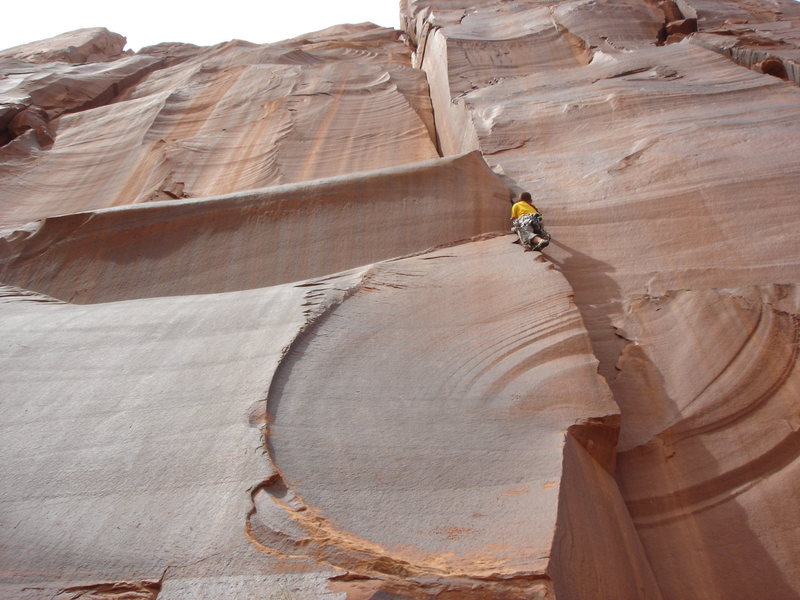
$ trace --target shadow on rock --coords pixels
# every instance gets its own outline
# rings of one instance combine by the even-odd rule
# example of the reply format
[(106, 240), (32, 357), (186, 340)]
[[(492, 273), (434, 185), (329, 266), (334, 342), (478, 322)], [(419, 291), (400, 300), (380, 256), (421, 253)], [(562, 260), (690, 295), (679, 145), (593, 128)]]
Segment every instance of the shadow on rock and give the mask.
[(626, 342), (615, 335), (612, 313), (619, 312), (622, 300), (620, 288), (611, 275), (616, 270), (609, 264), (598, 260), (553, 238), (550, 242), (550, 249), (546, 253), (547, 257), (567, 279), (574, 291), (574, 301), (581, 315), (590, 337), (594, 353), (600, 362), (599, 373), (610, 380), (615, 376), (615, 364), (618, 356)]

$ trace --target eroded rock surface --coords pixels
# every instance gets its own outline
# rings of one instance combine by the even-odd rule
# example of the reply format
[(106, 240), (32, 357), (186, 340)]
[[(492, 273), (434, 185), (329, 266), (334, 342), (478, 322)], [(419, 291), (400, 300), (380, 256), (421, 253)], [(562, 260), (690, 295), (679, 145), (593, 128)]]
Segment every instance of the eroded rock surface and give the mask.
[[(571, 283), (601, 366), (623, 411), (618, 479), (665, 598), (732, 598), (766, 589), (779, 598), (798, 598), (800, 579), (790, 557), (798, 543), (795, 510), (797, 446), (793, 436), (797, 397), (791, 377), (795, 359), (795, 308), (788, 307), (800, 275), (795, 231), (800, 173), (796, 159), (799, 91), (790, 75), (796, 55), (796, 2), (686, 3), (629, 3), (563, 2), (554, 7), (538, 3), (406, 2), (406, 28), (420, 45), (414, 59), (438, 85), (432, 96), (443, 149), (450, 153), (480, 147), (489, 163), (535, 195), (555, 240), (545, 252)], [(554, 60), (531, 63), (525, 56), (553, 56)], [(658, 21), (666, 27), (648, 40), (643, 31), (658, 31)], [(495, 63), (502, 78), (486, 78)], [(590, 10), (596, 19), (579, 17)]]
[(1, 225), (15, 224), (57, 214), (171, 198), (200, 197), (395, 166), (438, 157), (425, 75), (409, 66), (409, 51), (394, 31), (366, 24), (266, 46), (234, 41), (209, 48), (181, 47), (176, 50), (153, 47), (111, 62), (75, 66), (58, 64), (0, 63), (11, 74), (3, 83), (3, 101), (13, 113), (31, 106), (46, 110), (51, 142), (43, 147), (32, 135), (6, 135), (7, 144), (0, 149)]
[(43, 63), (62, 62), (75, 64), (94, 63), (114, 60), (121, 57), (127, 41), (125, 37), (104, 28), (86, 28), (69, 32), (44, 40), (0, 50), (0, 59), (11, 58), (31, 63)]
[[(577, 309), (570, 303), (567, 282), (545, 261), (533, 263), (503, 237), (456, 246), (374, 267), (355, 290), (292, 346), (270, 388), (268, 446), (281, 478), (271, 480), (255, 498), (254, 534), (263, 544), (290, 553), (307, 553), (336, 566), (376, 578), (403, 579), (433, 593), (450, 591), (463, 597), (541, 598), (555, 591), (566, 597), (584, 585), (599, 593), (640, 593), (642, 597), (660, 597), (621, 498), (610, 474), (617, 424), (617, 407), (600, 377)], [(609, 513), (603, 543), (615, 549), (602, 555), (606, 567), (618, 569), (623, 582), (592, 581), (574, 537), (582, 548), (591, 547), (597, 534), (583, 527), (595, 517), (579, 497), (588, 494)], [(588, 562), (596, 571), (601, 569), (597, 552)], [(529, 294), (530, 279), (536, 280), (537, 296)]]
[[(800, 332), (796, 287), (770, 286), (728, 290), (681, 291), (632, 301), (619, 325), (618, 333), (630, 341), (619, 359), (620, 374), (612, 385), (626, 417), (619, 449), (620, 481), (632, 515), (650, 552), (663, 558), (654, 567), (668, 596), (721, 597), (756, 594), (767, 577), (774, 597), (791, 598), (797, 593), (798, 569), (791, 546), (792, 531), (800, 516), (795, 503), (785, 501), (797, 496), (800, 410), (797, 401), (800, 384), (797, 357)], [(760, 577), (739, 579), (728, 576), (729, 572), (748, 568), (758, 572)], [(679, 584), (671, 580), (667, 573), (678, 569), (690, 576)], [(687, 551), (678, 555), (667, 549), (678, 544)], [(710, 536), (719, 551), (707, 551)], [(685, 348), (687, 352), (675, 353), (675, 347)]]
[(0, 232), (0, 281), (81, 304), (143, 297), (231, 291), (281, 284), (336, 272), (449, 243), (505, 227), (508, 190), (487, 167), (478, 152), (364, 174), (194, 200), (168, 201), (52, 217)]
[[(0, 434), (0, 594), (3, 598), (282, 599), (657, 599), (798, 598), (798, 392), (798, 217), (800, 106), (797, 70), (800, 10), (795, 2), (595, 0), (536, 1), (402, 0), (402, 33), (368, 24), (339, 26), (271, 45), (234, 41), (207, 48), (170, 42), (123, 54), (124, 37), (102, 30), (83, 30), (0, 52)], [(506, 235), (510, 194), (530, 189), (555, 239), (542, 255), (524, 252)]]
[[(263, 454), (259, 423), (263, 421), (263, 400), (282, 351), (305, 322), (305, 288), (290, 285), (224, 294), (179, 296), (80, 306), (63, 303), (6, 300), (2, 305), (3, 340), (0, 406), (3, 416), (0, 447), (4, 459), (0, 465), (3, 540), (0, 555), (3, 568), (0, 596), (9, 598), (85, 598), (104, 585), (111, 599), (113, 589), (135, 599), (130, 582), (147, 581), (160, 584), (159, 598), (203, 597), (217, 585), (226, 597), (263, 590), (277, 589), (280, 581), (260, 574), (268, 560), (248, 543), (242, 532), (249, 503), (247, 489), (271, 473)], [(293, 583), (308, 587), (308, 597), (324, 597), (324, 586), (306, 574)]]

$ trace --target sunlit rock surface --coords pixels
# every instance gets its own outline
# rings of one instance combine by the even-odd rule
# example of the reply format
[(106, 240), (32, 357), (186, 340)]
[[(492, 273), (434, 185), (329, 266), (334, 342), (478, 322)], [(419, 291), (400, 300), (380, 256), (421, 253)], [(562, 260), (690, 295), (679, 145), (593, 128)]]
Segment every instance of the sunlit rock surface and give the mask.
[(56, 216), (0, 232), (0, 281), (80, 304), (145, 297), (229, 291), (262, 287), (319, 276), (457, 241), (505, 227), (508, 191), (476, 152), (460, 157), (451, 157), (363, 174), (232, 194), (221, 197), (167, 201)]
[[(800, 325), (797, 287), (767, 286), (721, 290), (681, 291), (631, 301), (618, 325), (620, 334), (629, 340), (619, 359), (620, 373), (613, 386), (625, 416), (619, 451), (620, 482), (644, 542), (652, 555), (662, 557), (653, 569), (663, 574), (660, 585), (668, 597), (736, 597), (759, 594), (768, 580), (771, 597), (794, 598), (800, 572), (795, 556), (796, 538), (794, 534), (800, 515), (795, 499), (800, 491), (800, 471), (797, 461), (800, 421), (800, 374), (797, 359)], [(682, 582), (673, 581), (665, 574), (679, 570), (686, 575)], [(744, 578), (731, 575), (750, 568), (758, 575)], [(704, 357), (702, 370), (695, 364), (697, 355)], [(670, 551), (679, 543), (684, 553)], [(676, 354), (675, 347), (687, 349)]]
[(796, 359), (796, 286), (800, 278), (798, 224), (800, 90), (797, 86), (797, 2), (687, 2), (670, 3), (606, 2), (518, 3), (406, 2), (406, 29), (420, 44), (414, 59), (438, 85), (431, 92), (443, 150), (451, 153), (479, 147), (489, 163), (533, 194), (555, 239), (545, 253), (571, 283), (600, 365), (623, 412), (617, 477), (662, 592), (666, 598), (732, 598), (766, 593), (779, 599), (800, 597), (800, 577), (793, 551), (800, 543), (796, 505), (798, 457)]
[(85, 28), (62, 34), (45, 40), (33, 42), (10, 48), (0, 51), (0, 58), (5, 59), (11, 58), (30, 63), (46, 63), (59, 62), (77, 64), (102, 62), (121, 58), (124, 54), (123, 50), (126, 44), (126, 38), (120, 34), (111, 32), (104, 28)]
[[(0, 52), (0, 497), (0, 597), (12, 599), (491, 599), (800, 598), (798, 485), (800, 257), (797, 239), (800, 135), (800, 10), (794, 1), (537, 1), (401, 0), (401, 32), (368, 24), (339, 26), (268, 46), (235, 40), (206, 48), (172, 42), (124, 53), (124, 38), (103, 29), (82, 30)], [(554, 240), (542, 255), (524, 252), (507, 234), (510, 195), (531, 190)]]
[[(374, 267), (354, 291), (294, 344), (273, 381), (268, 398), (269, 452), (280, 475), (265, 484), (251, 521), (257, 540), (290, 554), (310, 554), (333, 565), (369, 575), (403, 577), (406, 589), (467, 598), (500, 597), (526, 598), (567, 597), (590, 588), (604, 595), (611, 589), (643, 598), (661, 597), (610, 473), (617, 421), (617, 407), (600, 377), (577, 309), (570, 303), (568, 283), (545, 261), (532, 262), (504, 237), (455, 246)], [(595, 574), (605, 568), (614, 569), (622, 579), (611, 586)], [(599, 509), (606, 515), (603, 528), (588, 528)], [(289, 510), (289, 515), (275, 515), (274, 503)], [(530, 281), (536, 281), (536, 300), (531, 300)], [(590, 493), (592, 505), (580, 500)]]
[[(250, 546), (242, 531), (250, 503), (247, 489), (270, 474), (258, 428), (259, 398), (264, 398), (282, 346), (289, 343), (303, 323), (304, 288), (291, 285), (225, 294), (184, 296), (78, 306), (6, 291), (0, 299), (3, 332), (2, 423), (2, 565), (1, 598), (76, 598), (96, 584), (117, 583), (117, 595), (87, 597), (135, 598), (164, 597), (189, 598), (214, 597), (214, 586), (220, 586), (221, 597), (237, 597), (235, 589), (278, 589), (281, 581), (261, 574), (266, 558)], [(324, 597), (324, 585), (309, 575), (288, 579), (313, 590), (307, 597)], [(122, 596), (142, 586), (150, 581), (152, 595)]]
[[(0, 149), (1, 225), (9, 225), (57, 214), (164, 199), (206, 196), (388, 167), (438, 157), (425, 73), (410, 68), (407, 47), (398, 40), (398, 32), (365, 24), (320, 35), (267, 46), (235, 41), (212, 47), (144, 48), (140, 53), (100, 64), (35, 64), (0, 58), (0, 67), (10, 75), (1, 82), (0, 126), (7, 121), (5, 139), (10, 141)], [(40, 115), (36, 124), (16, 127), (14, 120), (26, 112)]]

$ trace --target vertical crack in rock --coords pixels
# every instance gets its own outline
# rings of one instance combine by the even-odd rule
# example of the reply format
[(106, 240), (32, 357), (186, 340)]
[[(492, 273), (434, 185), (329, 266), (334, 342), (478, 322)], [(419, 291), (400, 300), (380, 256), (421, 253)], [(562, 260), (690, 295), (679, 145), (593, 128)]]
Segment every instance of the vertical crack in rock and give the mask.
[(644, 0), (647, 4), (664, 15), (663, 25), (659, 30), (656, 45), (661, 45), (679, 42), (685, 37), (697, 31), (697, 18), (686, 18), (677, 3), (672, 0)]
[(572, 436), (610, 475), (614, 475), (616, 468), (616, 457), (621, 415), (610, 415), (606, 416), (586, 419), (568, 429), (568, 435)]
[[(437, 104), (437, 127), (464, 132), (457, 119), (466, 120), (476, 130), (476, 145), (522, 189), (530, 190), (543, 206), (555, 240), (546, 253), (570, 280), (599, 360), (622, 409), (618, 486), (632, 510), (642, 553), (666, 598), (759, 596), (759, 586), (774, 587), (776, 597), (795, 598), (800, 572), (792, 556), (800, 514), (785, 501), (796, 494), (796, 409), (792, 409), (794, 326), (788, 317), (770, 316), (767, 321), (784, 323), (777, 329), (758, 325), (761, 375), (741, 364), (759, 342), (742, 340), (742, 356), (729, 356), (729, 367), (715, 365), (716, 358), (729, 352), (729, 343), (715, 333), (718, 320), (734, 317), (705, 313), (701, 323), (689, 313), (674, 314), (673, 328), (684, 333), (660, 344), (656, 357), (644, 344), (628, 343), (623, 328), (612, 335), (627, 301), (643, 291), (686, 288), (733, 287), (751, 282), (795, 281), (792, 190), (797, 189), (797, 170), (777, 147), (795, 148), (796, 94), (777, 82), (743, 73), (695, 49), (703, 45), (759, 71), (796, 81), (798, 4), (781, 2), (782, 16), (771, 10), (779, 3), (641, 2), (652, 15), (652, 23), (628, 4), (580, 3), (589, 19), (576, 17), (578, 2), (554, 6), (554, 21), (591, 45), (593, 63), (580, 69), (551, 64), (547, 70), (465, 92), (460, 98), (466, 117), (453, 118)], [(405, 26), (426, 34), (425, 61), (434, 96), (448, 97), (454, 72), (466, 82), (476, 75), (455, 55), (430, 42), (455, 36), (471, 19), (456, 26), (446, 20), (435, 31), (423, 9), (457, 10), (471, 3), (411, 2)], [(740, 245), (740, 232), (725, 216), (737, 204), (756, 200), (777, 210), (785, 226), (759, 211), (764, 243), (747, 248)], [(650, 443), (645, 443), (646, 423), (666, 419)], [(684, 505), (687, 498), (717, 490), (694, 508)], [(614, 375), (612, 364), (624, 346), (623, 370)], [(588, 77), (599, 88), (585, 94), (582, 87)], [(745, 123), (756, 113), (765, 117), (751, 129)], [(780, 114), (781, 125), (772, 128), (770, 114)], [(697, 344), (704, 335), (720, 348)], [(494, 30), (488, 27), (475, 38), (491, 38)], [(692, 138), (687, 138), (681, 123), (691, 123)], [(785, 514), (772, 516), (772, 505), (781, 506)], [(733, 377), (743, 368), (753, 379)], [(752, 554), (758, 576), (744, 558)], [(696, 323), (692, 331), (682, 327), (681, 320)], [(775, 451), (758, 433), (777, 442)], [(650, 499), (660, 508), (647, 515)], [(746, 148), (737, 140), (748, 130)], [(720, 478), (719, 470), (729, 468), (731, 475)], [(717, 377), (706, 378), (705, 369), (713, 369)], [(730, 335), (741, 333), (731, 321)], [(680, 152), (664, 151), (671, 142)], [(588, 549), (584, 560), (597, 560)], [(668, 205), (670, 215), (656, 216)], [(602, 20), (618, 15), (617, 23)], [(737, 156), (726, 149), (742, 148)]]
[[(2, 95), (10, 101), (0, 108), (0, 141), (5, 141), (0, 171), (4, 200), (0, 222), (14, 224), (55, 214), (133, 204), (175, 196), (204, 197), (398, 166), (438, 158), (429, 99), (422, 74), (409, 68), (410, 52), (394, 30), (364, 24), (268, 45), (229, 42), (208, 48), (160, 46), (109, 63), (72, 65), (29, 65), (12, 90)], [(55, 152), (43, 151), (56, 137)], [(290, 93), (292, 86), (303, 87), (306, 92)]]

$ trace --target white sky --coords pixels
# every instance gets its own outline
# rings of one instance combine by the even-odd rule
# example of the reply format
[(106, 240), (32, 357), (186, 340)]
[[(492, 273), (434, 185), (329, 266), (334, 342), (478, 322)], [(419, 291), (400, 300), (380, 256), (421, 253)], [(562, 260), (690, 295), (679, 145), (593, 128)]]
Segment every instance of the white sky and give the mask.
[(368, 21), (384, 26), (397, 28), (399, 24), (399, 0), (160, 0), (136, 0), (125, 2), (118, 0), (79, 0), (72, 2), (61, 0), (41, 0), (22, 10), (26, 15), (7, 20), (0, 30), (0, 49), (6, 48), (46, 38), (76, 29), (88, 27), (105, 27), (126, 37), (129, 48), (138, 51), (141, 47), (163, 42), (186, 42), (204, 46), (235, 39), (242, 39), (257, 43), (273, 42), (343, 23), (358, 23)]

